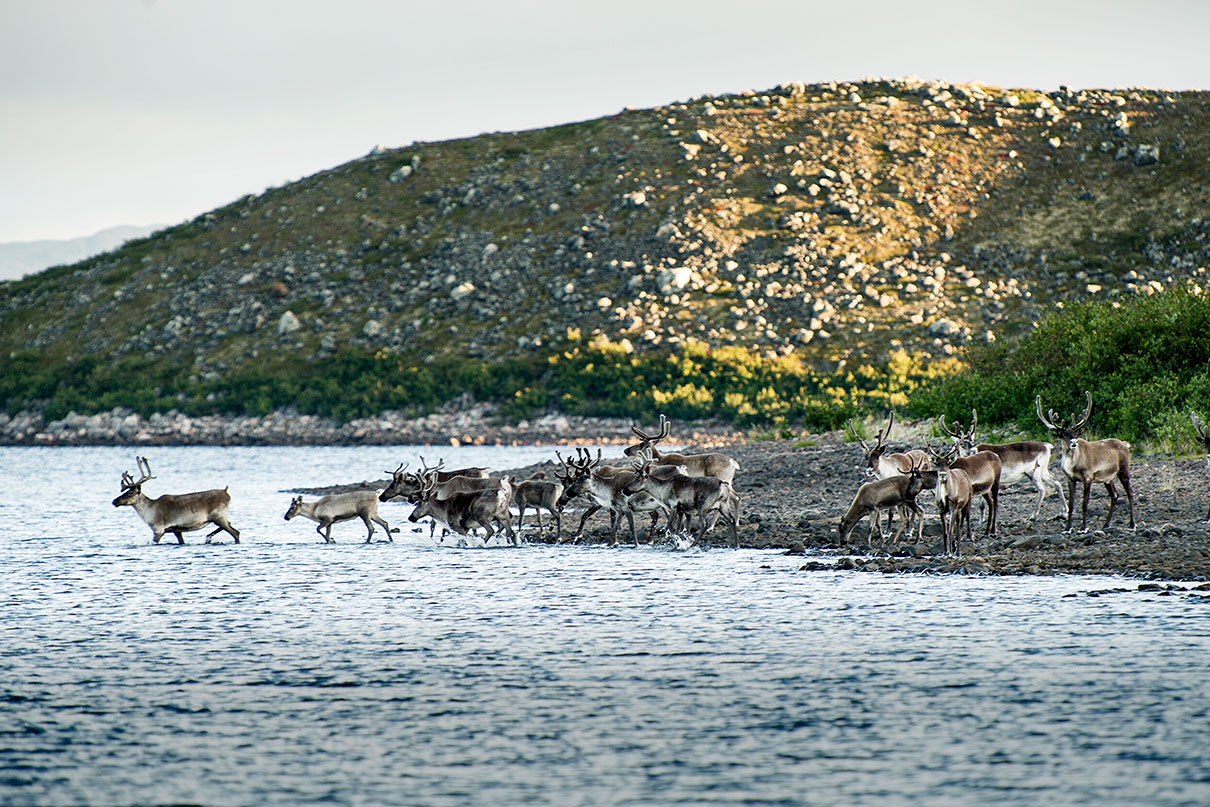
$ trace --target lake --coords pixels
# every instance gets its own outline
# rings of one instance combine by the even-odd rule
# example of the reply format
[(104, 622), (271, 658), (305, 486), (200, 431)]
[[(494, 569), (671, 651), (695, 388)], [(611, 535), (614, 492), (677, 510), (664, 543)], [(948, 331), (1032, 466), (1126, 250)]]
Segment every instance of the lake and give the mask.
[(309, 520), (283, 521), (292, 488), (379, 479), (405, 459), (515, 467), (555, 456), (552, 447), (150, 448), (149, 496), (230, 485), (240, 546), (221, 533), (207, 546), (201, 531), (151, 546), (150, 531), (131, 508), (112, 508), (122, 470), (135, 473), (135, 448), (0, 448), (7, 495), (0, 504), (3, 631), (0, 641), (0, 804), (516, 805), (954, 805), (1210, 805), (1210, 597), (1130, 592), (1089, 597), (1087, 591), (1138, 585), (1120, 578), (905, 576), (839, 571), (799, 572), (803, 559), (772, 551), (525, 545), (519, 547), (439, 546), (407, 522), (408, 505), (383, 504), (380, 513), (401, 531), (393, 541), (366, 545), (360, 521), (335, 525), (335, 545), (323, 545)]

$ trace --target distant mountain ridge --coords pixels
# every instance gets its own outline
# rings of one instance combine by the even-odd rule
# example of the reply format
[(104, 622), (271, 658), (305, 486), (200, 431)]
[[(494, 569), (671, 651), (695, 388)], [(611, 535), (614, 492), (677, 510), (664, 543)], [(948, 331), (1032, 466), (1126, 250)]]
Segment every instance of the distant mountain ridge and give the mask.
[(160, 224), (145, 226), (124, 225), (107, 228), (88, 236), (57, 240), (42, 240), (0, 243), (0, 280), (12, 280), (41, 271), (52, 266), (71, 264), (117, 248), (127, 241), (146, 236), (167, 226)]

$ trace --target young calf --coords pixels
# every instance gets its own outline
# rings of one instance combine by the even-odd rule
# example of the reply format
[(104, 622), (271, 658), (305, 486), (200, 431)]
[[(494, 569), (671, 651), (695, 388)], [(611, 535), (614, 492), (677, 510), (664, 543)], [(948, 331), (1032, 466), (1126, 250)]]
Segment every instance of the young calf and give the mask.
[(556, 523), (556, 542), (561, 534), (561, 510), (560, 501), (565, 490), (562, 483), (539, 479), (532, 479), (520, 482), (510, 477), (509, 481), (512, 487), (512, 502), (519, 509), (518, 522), (518, 529), (521, 528), (526, 509), (533, 507), (539, 530), (543, 528), (541, 517), (541, 509), (545, 508), (550, 512)]
[(316, 532), (324, 539), (325, 543), (336, 543), (331, 537), (332, 524), (359, 518), (363, 521), (368, 531), (366, 543), (371, 542), (374, 531), (373, 523), (378, 523), (386, 530), (388, 541), (394, 541), (390, 536), (392, 531), (388, 523), (377, 514), (378, 498), (373, 491), (355, 491), (325, 496), (307, 504), (300, 495), (293, 499), (284, 519), (288, 521), (299, 515), (317, 522)]

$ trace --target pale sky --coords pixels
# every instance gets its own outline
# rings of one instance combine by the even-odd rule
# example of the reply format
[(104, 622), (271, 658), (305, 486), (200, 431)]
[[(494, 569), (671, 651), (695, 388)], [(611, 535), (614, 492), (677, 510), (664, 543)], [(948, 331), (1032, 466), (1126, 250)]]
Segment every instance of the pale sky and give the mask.
[(390, 146), (551, 125), (613, 114), (626, 106), (648, 107), (696, 96), (768, 88), (786, 81), (856, 80), (868, 76), (908, 76), (1037, 88), (1140, 86), (1182, 89), (1210, 87), (1210, 3), (1205, 0), (1129, 0), (995, 2), (786, 1), (536, 0), (389, 2), (378, 0), (0, 0), (0, 242), (84, 236), (111, 225), (174, 224), (234, 200), (357, 158), (379, 143)]

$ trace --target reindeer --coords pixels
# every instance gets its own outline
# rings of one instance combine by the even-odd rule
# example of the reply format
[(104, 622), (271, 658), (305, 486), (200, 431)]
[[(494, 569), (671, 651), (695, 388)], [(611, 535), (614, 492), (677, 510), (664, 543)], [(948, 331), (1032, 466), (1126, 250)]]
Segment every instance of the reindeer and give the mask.
[(739, 467), (738, 463), (729, 456), (719, 453), (691, 454), (669, 453), (665, 454), (658, 451), (657, 444), (668, 436), (670, 431), (670, 423), (663, 414), (660, 414), (660, 431), (653, 435), (644, 432), (632, 423), (631, 428), (640, 441), (624, 450), (626, 456), (638, 458), (649, 456), (659, 465), (684, 466), (686, 475), (693, 477), (714, 477), (724, 482), (731, 483)]
[(522, 528), (524, 515), (527, 508), (533, 507), (539, 530), (543, 529), (540, 511), (545, 507), (552, 515), (556, 524), (556, 543), (561, 535), (561, 518), (562, 508), (559, 503), (563, 496), (564, 483), (535, 478), (520, 482), (510, 477), (509, 481), (512, 487), (512, 502), (519, 508), (518, 529)]
[(301, 495), (293, 499), (284, 517), (288, 521), (299, 515), (317, 522), (316, 532), (324, 539), (325, 543), (336, 543), (331, 537), (332, 524), (359, 518), (363, 521), (367, 529), (366, 543), (370, 543), (374, 532), (373, 523), (379, 523), (386, 531), (388, 541), (393, 541), (389, 524), (378, 515), (378, 498), (373, 491), (363, 490), (325, 496), (313, 502), (304, 502)]
[(1065, 532), (1071, 533), (1074, 508), (1075, 485), (1079, 482), (1083, 484), (1082, 532), (1087, 532), (1087, 514), (1091, 485), (1095, 482), (1104, 484), (1110, 497), (1110, 502), (1104, 528), (1109, 527), (1118, 497), (1113, 481), (1120, 481), (1128, 499), (1130, 529), (1135, 530), (1134, 509), (1129, 467), (1131, 446), (1127, 442), (1112, 438), (1092, 442), (1081, 439), (1092, 408), (1091, 392), (1086, 391), (1086, 407), (1082, 414), (1066, 423), (1061, 422), (1052, 409), (1044, 416), (1040, 396), (1036, 396), (1035, 404), (1038, 418), (1056, 439), (1059, 447), (1063, 472), (1068, 478), (1068, 506)]
[(864, 464), (867, 474), (877, 479), (884, 479), (909, 473), (914, 464), (925, 470), (930, 469), (929, 458), (925, 451), (916, 449), (903, 453), (885, 454), (886, 446), (885, 441), (893, 426), (894, 414), (892, 410), (886, 428), (878, 432), (875, 445), (871, 446), (862, 439), (854, 427), (851, 418), (846, 424), (853, 438), (858, 442), (866, 453)]
[[(392, 476), (392, 481), (379, 496), (379, 501), (386, 502), (393, 498), (398, 497), (406, 498), (418, 488), (420, 473), (405, 473), (408, 463), (402, 463), (395, 471), (385, 472)], [(489, 475), (489, 469), (481, 467), (464, 468), (450, 471), (441, 470), (444, 464), (444, 460), (440, 461), (437, 466), (429, 468), (423, 457), (420, 457), (422, 465), (421, 473), (428, 471), (435, 471), (435, 479), (439, 484), (448, 482), (458, 477), (463, 477), (475, 479), (487, 479)]]
[(638, 539), (634, 524), (633, 512), (626, 504), (626, 487), (634, 480), (637, 470), (601, 466), (601, 452), (599, 448), (595, 461), (586, 449), (577, 448), (578, 459), (574, 460), (559, 458), (572, 472), (564, 492), (565, 501), (580, 495), (586, 495), (592, 503), (584, 513), (572, 539), (573, 543), (578, 542), (588, 518), (602, 509), (607, 509), (610, 516), (610, 544), (617, 546), (617, 531), (622, 514), (626, 516), (634, 544), (638, 547)]
[[(509, 484), (505, 480), (489, 478), (488, 469), (480, 467), (466, 468), (453, 471), (443, 471), (444, 458), (435, 466), (429, 467), (425, 459), (421, 456), (421, 470), (411, 473), (405, 473), (407, 464), (403, 463), (392, 473), (392, 481), (379, 496), (379, 501), (385, 502), (393, 498), (402, 497), (410, 501), (412, 497), (419, 488), (421, 479), (430, 473), (438, 485), (437, 498), (445, 498), (455, 493), (501, 488)], [(434, 538), (438, 523), (435, 519), (430, 525), (430, 538)]]
[(1066, 501), (1061, 484), (1051, 476), (1049, 469), (1052, 448), (1049, 443), (1037, 441), (1022, 441), (1005, 444), (975, 444), (974, 437), (977, 421), (977, 412), (972, 408), (972, 419), (969, 430), (964, 430), (960, 423), (955, 423), (954, 429), (948, 428), (943, 415), (940, 420), (941, 428), (959, 448), (959, 454), (964, 456), (983, 451), (989, 451), (997, 455), (1001, 462), (1001, 488), (1027, 478), (1031, 480), (1039, 493), (1034, 511), (1028, 520), (1033, 522), (1040, 513), (1048, 489), (1053, 488), (1060, 498), (1062, 508), (1066, 510)]
[(495, 526), (501, 526), (511, 542), (519, 545), (519, 539), (513, 531), (508, 507), (511, 490), (508, 486), (472, 491), (452, 493), (444, 497), (439, 496), (439, 486), (434, 472), (430, 471), (422, 475), (419, 488), (411, 494), (409, 499), (416, 506), (409, 516), (410, 522), (417, 523), (426, 516), (441, 523), (450, 530), (466, 537), (475, 526), (482, 526), (486, 531), (485, 544), (496, 534)]
[[(920, 449), (913, 449), (905, 453), (897, 453), (885, 454), (886, 446), (885, 441), (893, 426), (894, 414), (891, 410), (886, 428), (878, 432), (875, 445), (871, 446), (865, 442), (857, 432), (851, 418), (846, 424), (854, 440), (858, 441), (865, 452), (864, 467), (867, 474), (875, 479), (885, 479), (910, 473), (913, 464), (918, 464), (922, 470), (930, 470), (931, 466), (927, 454)], [(892, 528), (895, 509), (893, 506), (888, 514), (887, 529)]]
[(730, 483), (708, 476), (693, 477), (688, 475), (679, 467), (672, 469), (672, 473), (667, 473), (667, 466), (658, 466), (653, 459), (648, 459), (639, 468), (625, 489), (625, 493), (632, 494), (644, 489), (654, 497), (662, 500), (684, 518), (685, 530), (691, 530), (695, 514), (698, 520), (697, 542), (703, 543), (708, 524), (708, 516), (716, 512), (726, 516), (731, 524), (734, 545), (738, 548), (738, 513), (739, 501)]
[[(1205, 424), (1201, 421), (1196, 413), (1190, 412), (1192, 424), (1198, 435), (1197, 440), (1202, 444), (1206, 451), (1206, 469), (1210, 472), (1210, 433)], [(1210, 522), (1210, 509), (1208, 509), (1206, 520)]]
[(158, 544), (165, 533), (175, 534), (179, 544), (184, 544), (183, 532), (198, 530), (210, 523), (218, 527), (206, 536), (206, 544), (219, 531), (227, 531), (238, 544), (240, 532), (228, 521), (228, 509), (231, 499), (227, 488), (176, 495), (166, 494), (154, 499), (149, 498), (141, 492), (141, 485), (153, 478), (147, 458), (137, 456), (136, 461), (141, 476), (137, 481), (127, 472), (123, 472), (121, 480), (122, 493), (112, 501), (113, 507), (132, 506), (153, 531), (153, 543)]
[[(948, 470), (956, 469), (965, 473), (971, 485), (971, 496), (981, 496), (986, 507), (985, 537), (994, 537), (998, 528), (998, 507), (1002, 470), (1002, 466), (998, 455), (989, 451), (981, 451), (968, 456), (958, 456), (959, 450), (954, 446), (946, 455), (929, 446), (928, 455), (939, 471), (944, 466)], [(969, 520), (967, 525), (969, 534)]]
[(968, 542), (972, 541), (970, 522), (970, 506), (973, 494), (973, 487), (969, 476), (962, 468), (952, 467), (952, 463), (960, 453), (960, 449), (956, 444), (943, 454), (930, 446), (929, 450), (936, 466), (935, 498), (937, 503), (942, 534), (942, 545), (944, 554), (960, 556), (960, 529), (964, 524)]
[(916, 502), (916, 497), (925, 487), (924, 473), (919, 461), (910, 466), (907, 474), (894, 475), (884, 479), (875, 479), (860, 486), (849, 509), (839, 522), (839, 535), (841, 543), (847, 543), (852, 532), (862, 518), (872, 513), (869, 538), (872, 543), (874, 531), (878, 530), (880, 539), (885, 540), (880, 517), (881, 509), (898, 508), (901, 515), (901, 525), (891, 540), (896, 541), (910, 522), (910, 515), (914, 514), (920, 517), (919, 541), (923, 526), (923, 514)]

